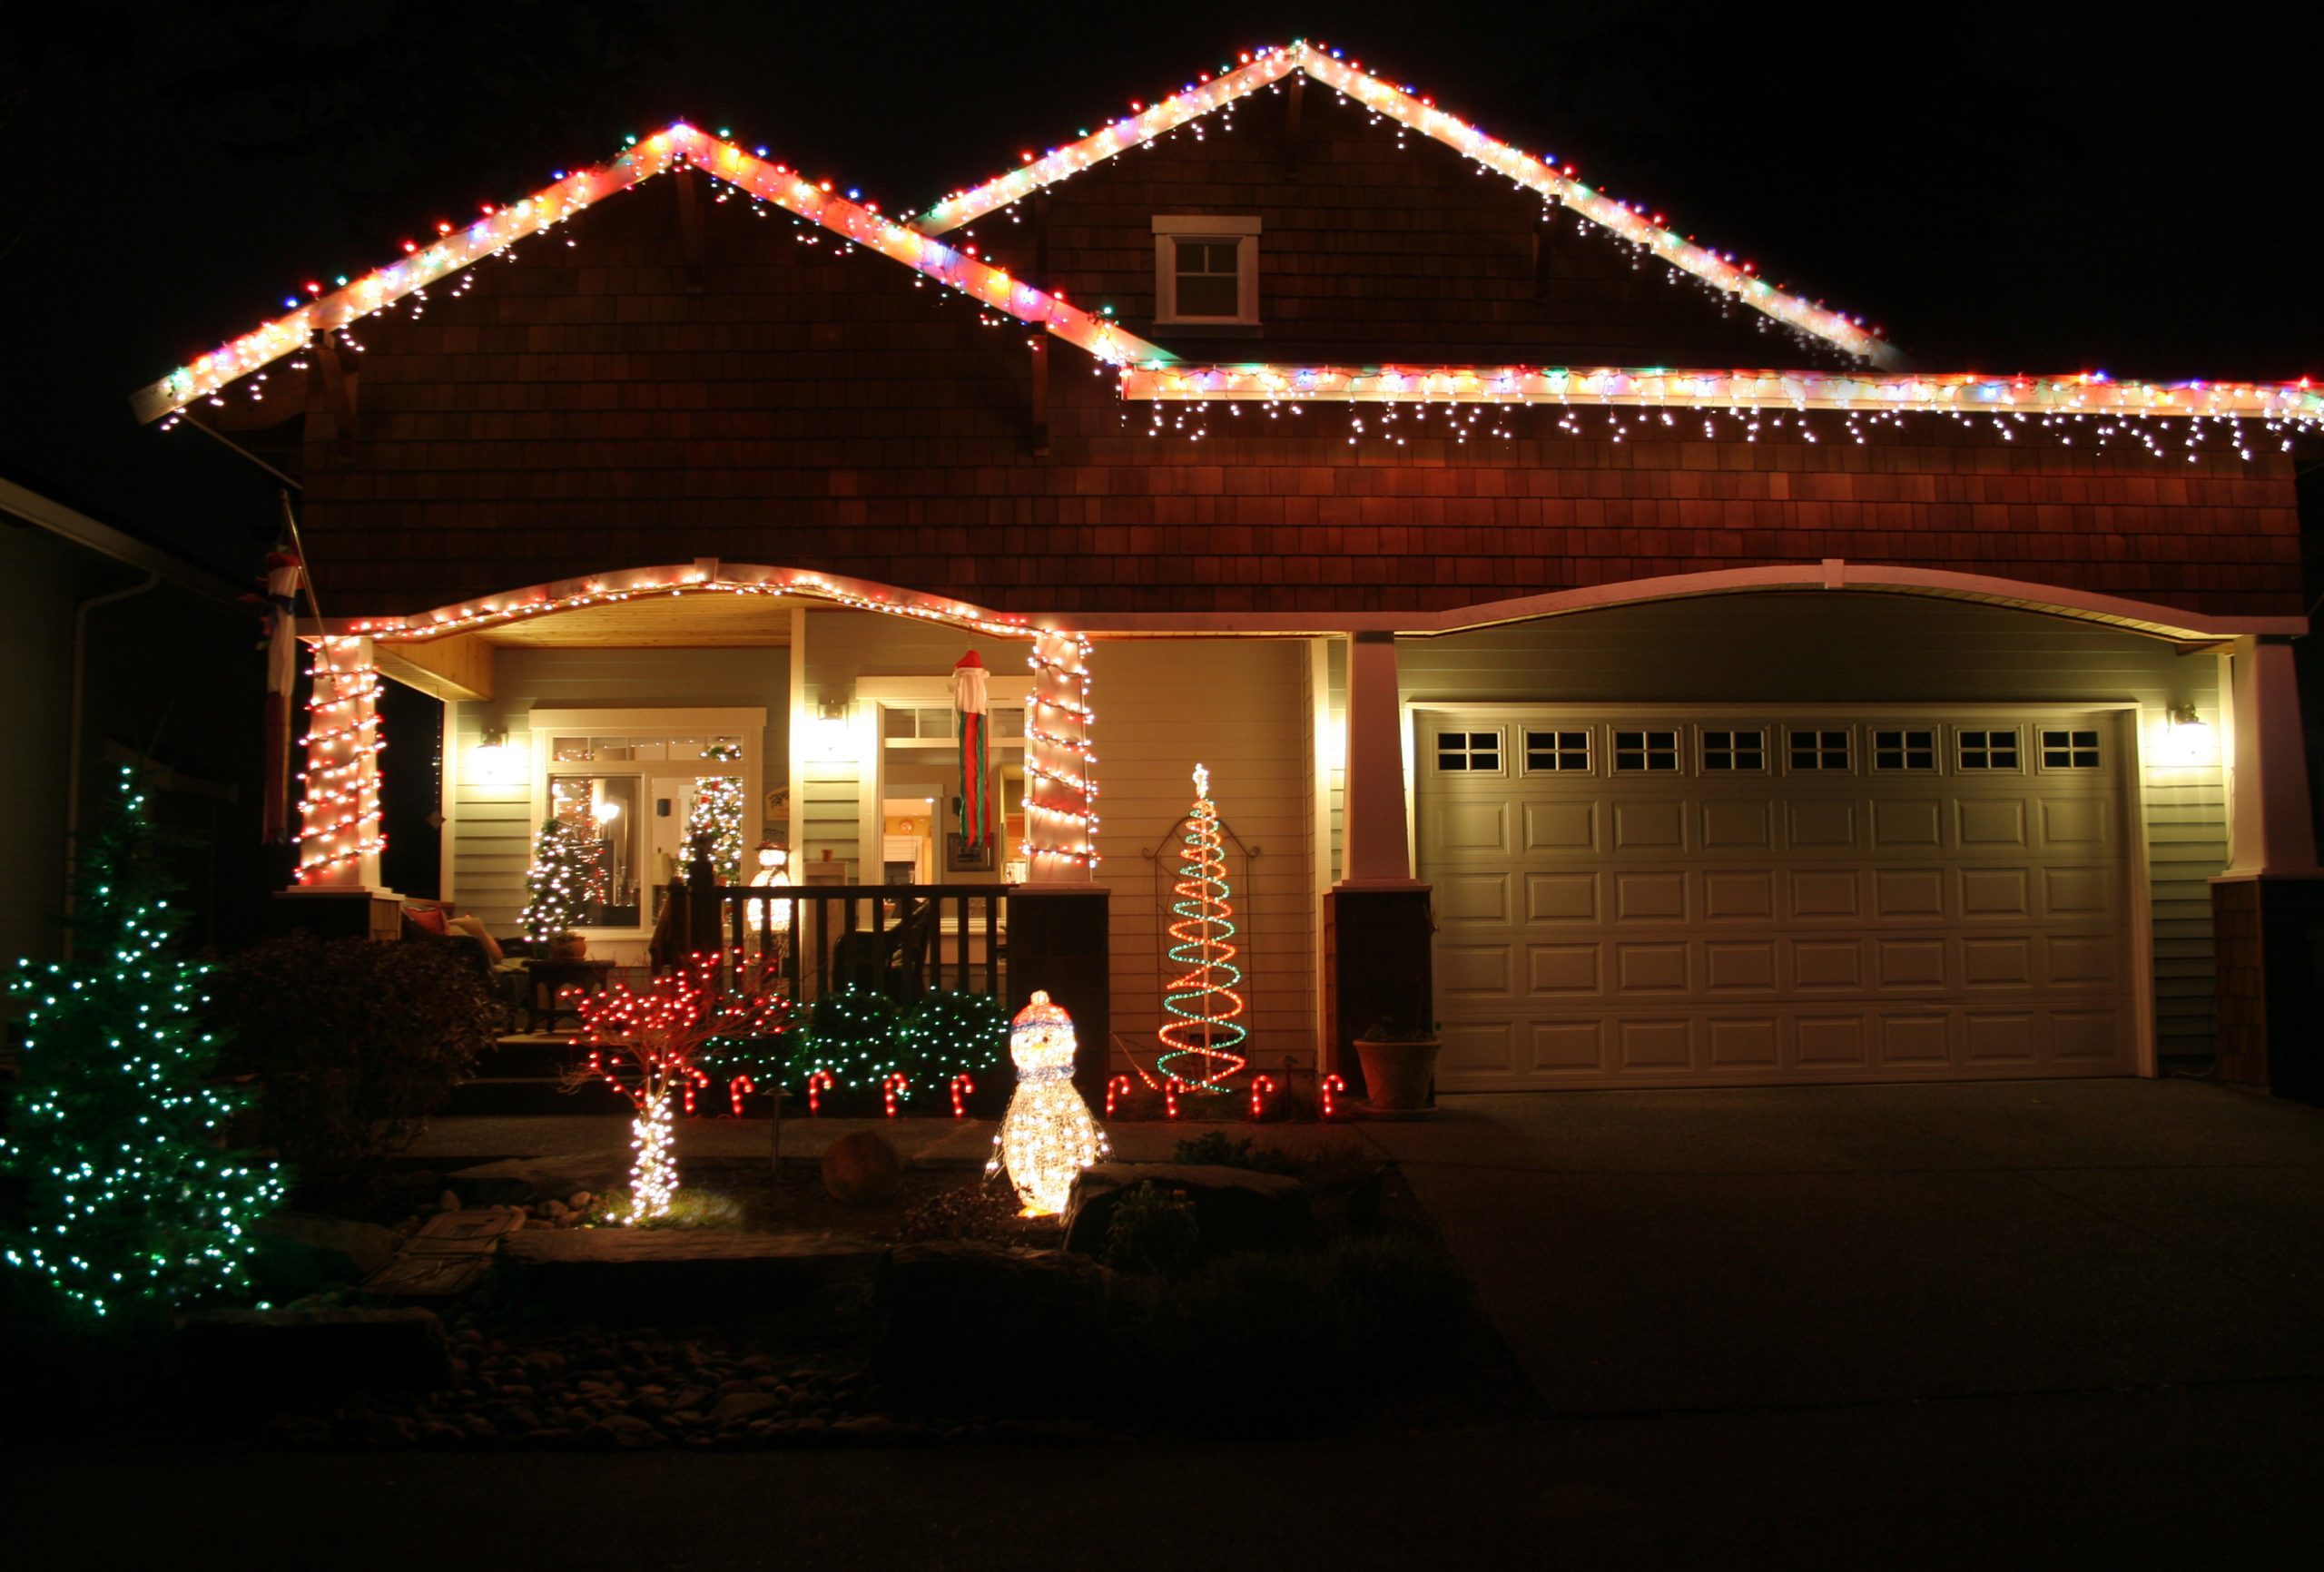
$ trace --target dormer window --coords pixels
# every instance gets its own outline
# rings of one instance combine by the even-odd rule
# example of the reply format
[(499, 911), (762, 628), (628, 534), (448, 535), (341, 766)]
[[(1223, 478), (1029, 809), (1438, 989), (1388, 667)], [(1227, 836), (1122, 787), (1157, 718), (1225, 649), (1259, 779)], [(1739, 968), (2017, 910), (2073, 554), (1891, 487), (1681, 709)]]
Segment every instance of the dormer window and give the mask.
[(1152, 221), (1156, 241), (1157, 325), (1256, 327), (1259, 324), (1257, 296), (1257, 252), (1261, 221), (1256, 216), (1156, 216)]

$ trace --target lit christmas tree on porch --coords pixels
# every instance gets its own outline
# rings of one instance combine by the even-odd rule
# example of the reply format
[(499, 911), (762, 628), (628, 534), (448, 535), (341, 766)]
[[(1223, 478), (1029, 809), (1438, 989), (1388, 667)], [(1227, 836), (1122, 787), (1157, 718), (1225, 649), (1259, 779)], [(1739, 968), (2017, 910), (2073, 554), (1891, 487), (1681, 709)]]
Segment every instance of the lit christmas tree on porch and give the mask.
[(1159, 1029), (1165, 1049), (1156, 1066), (1164, 1076), (1195, 1090), (1213, 1090), (1246, 1066), (1247, 1059), (1234, 1052), (1247, 1034), (1240, 1020), (1246, 1004), (1237, 988), (1244, 973), (1234, 964), (1237, 950), (1217, 812), (1208, 794), (1209, 771), (1198, 763), (1193, 773), (1197, 794), (1183, 837), (1186, 848), (1168, 932), (1177, 942), (1167, 953), (1171, 960), (1188, 968), (1167, 987), (1163, 1005), (1175, 1018)]
[[(686, 827), (685, 843), (689, 848), (707, 843), (711, 861), (721, 884), (739, 883), (743, 846), (744, 786), (740, 776), (709, 776), (696, 779), (694, 797)], [(704, 752), (704, 759), (722, 762), (739, 760), (741, 750), (732, 743), (714, 743)]]
[(528, 902), (519, 919), (527, 938), (537, 943), (587, 921), (593, 899), (602, 899), (602, 890), (592, 895), (601, 858), (597, 841), (567, 816), (553, 812), (536, 839), (533, 862), (527, 878)]
[(197, 1020), (204, 968), (183, 956), (143, 797), (124, 770), (122, 802), (112, 823), (89, 846), (75, 889), (74, 959), (43, 967), (21, 960), (10, 992), (30, 1005), (25, 1027), (24, 1076), (11, 1132), (0, 1146), (8, 1169), (27, 1180), (24, 1231), (10, 1242), (5, 1259), (101, 1315), (175, 1305), (242, 1289), (254, 1243), (249, 1225), (281, 1204), (284, 1183), (271, 1164), (251, 1162), (218, 1147), (215, 1135), (247, 1097), (212, 1081), (221, 1045)]

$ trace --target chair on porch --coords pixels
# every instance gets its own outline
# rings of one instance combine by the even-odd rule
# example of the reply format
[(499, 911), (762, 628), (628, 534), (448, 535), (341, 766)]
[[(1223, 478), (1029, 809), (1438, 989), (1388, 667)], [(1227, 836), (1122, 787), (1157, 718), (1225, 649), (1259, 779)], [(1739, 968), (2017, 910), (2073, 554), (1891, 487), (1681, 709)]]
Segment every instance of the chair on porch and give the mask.
[(934, 901), (921, 899), (914, 903), (897, 924), (880, 932), (858, 931), (842, 937), (832, 947), (831, 984), (835, 988), (852, 987), (879, 991), (900, 1003), (908, 1003), (925, 994), (928, 951), (938, 917)]

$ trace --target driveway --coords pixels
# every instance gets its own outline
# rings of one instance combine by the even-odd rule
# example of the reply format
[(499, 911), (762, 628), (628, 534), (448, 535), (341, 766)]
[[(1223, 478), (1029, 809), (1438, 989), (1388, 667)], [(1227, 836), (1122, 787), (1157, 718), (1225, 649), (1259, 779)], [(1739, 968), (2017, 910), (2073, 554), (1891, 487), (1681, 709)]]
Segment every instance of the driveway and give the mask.
[(2324, 1375), (2324, 1113), (2186, 1081), (2107, 1080), (1994, 1085), (1462, 1095), (1425, 1124), (1368, 1126), (1437, 1220), (1523, 1368), (1554, 1411), (1588, 1415), (2148, 1388)]

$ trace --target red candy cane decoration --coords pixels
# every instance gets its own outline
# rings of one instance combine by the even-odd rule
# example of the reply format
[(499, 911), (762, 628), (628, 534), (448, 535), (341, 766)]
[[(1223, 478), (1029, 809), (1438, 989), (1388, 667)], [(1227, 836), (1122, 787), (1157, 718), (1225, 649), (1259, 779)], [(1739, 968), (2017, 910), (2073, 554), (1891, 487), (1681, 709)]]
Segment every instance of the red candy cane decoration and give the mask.
[(1115, 1117), (1118, 1095), (1135, 1091), (1137, 1083), (1128, 1075), (1116, 1075), (1108, 1079), (1106, 1087), (1105, 1108), (1105, 1117), (1109, 1120)]
[(1254, 1078), (1251, 1088), (1250, 1108), (1251, 1117), (1256, 1123), (1264, 1117), (1265, 1098), (1277, 1090), (1277, 1084), (1272, 1077), (1262, 1075)]
[(890, 1073), (881, 1082), (885, 1115), (890, 1118), (896, 1118), (898, 1111), (898, 1095), (908, 1088), (909, 1079), (902, 1071)]
[(744, 1115), (743, 1097), (756, 1091), (755, 1085), (748, 1075), (738, 1075), (731, 1079), (729, 1085), (730, 1100), (734, 1117), (739, 1119)]
[(1324, 1076), (1320, 1084), (1320, 1117), (1328, 1120), (1335, 1116), (1335, 1094), (1345, 1091), (1346, 1084), (1342, 1076), (1335, 1073)]
[(975, 1093), (975, 1086), (972, 1076), (965, 1072), (951, 1077), (950, 1091), (953, 1117), (961, 1118), (966, 1117), (965, 1097)]
[(806, 1084), (810, 1115), (813, 1116), (820, 1116), (820, 1095), (822, 1092), (832, 1089), (835, 1085), (834, 1077), (827, 1070), (818, 1069), (811, 1072)]

